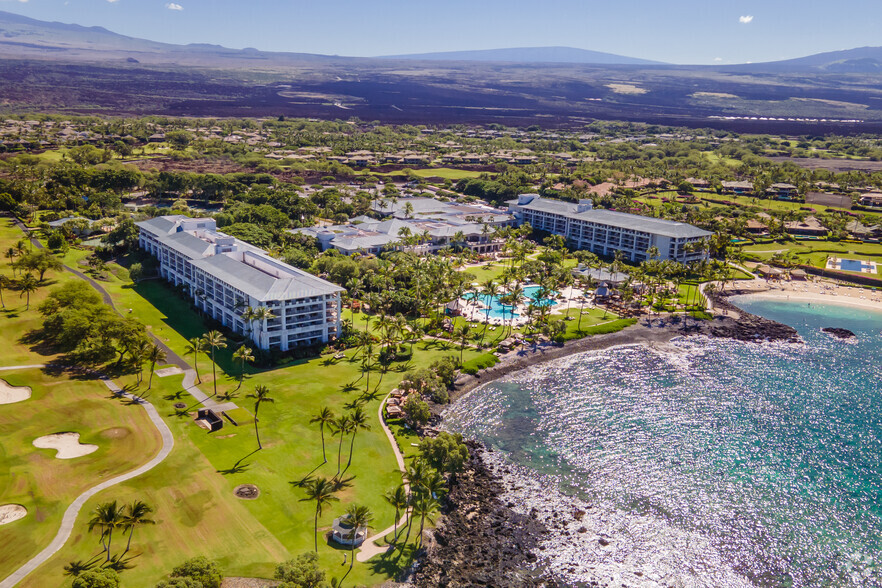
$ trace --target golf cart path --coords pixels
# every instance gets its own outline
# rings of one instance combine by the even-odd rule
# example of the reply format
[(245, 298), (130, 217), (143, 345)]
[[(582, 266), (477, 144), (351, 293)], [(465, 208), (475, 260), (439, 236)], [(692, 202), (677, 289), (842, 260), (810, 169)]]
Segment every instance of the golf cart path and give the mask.
[[(84, 492), (69, 505), (64, 514), (60, 528), (52, 542), (37, 555), (0, 582), (0, 588), (12, 588), (61, 549), (69, 538), (81, 509), (88, 500), (103, 490), (136, 477), (152, 469), (163, 461), (170, 453), (174, 444), (173, 435), (152, 404), (142, 398), (121, 390), (117, 384), (103, 376), (101, 379), (114, 394), (130, 399), (143, 407), (161, 435), (163, 445), (158, 454), (149, 461), (138, 468), (105, 481)], [(6, 370), (40, 366), (15, 366), (1, 369)]]
[[(393, 546), (379, 545), (375, 542), (382, 539), (390, 533), (393, 532), (407, 521), (409, 515), (405, 512), (398, 523), (366, 539), (363, 543), (356, 557), (359, 562), (365, 562), (377, 555), (388, 551), (395, 548)], [(380, 404), (378, 411), (378, 415), (380, 423), (390, 443), (396, 459), (398, 467), (402, 474), (406, 473), (404, 458), (400, 451), (396, 440), (393, 434), (386, 424), (383, 415), (383, 410), (388, 399), (391, 395), (391, 390)], [(408, 483), (404, 483), (405, 491), (409, 489)], [(1, 584), (0, 588), (5, 588)]]

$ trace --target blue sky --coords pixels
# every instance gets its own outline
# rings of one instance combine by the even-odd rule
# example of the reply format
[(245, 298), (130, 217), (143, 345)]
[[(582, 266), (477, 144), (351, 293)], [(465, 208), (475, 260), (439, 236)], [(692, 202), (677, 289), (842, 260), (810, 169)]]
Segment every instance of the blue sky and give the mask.
[(569, 46), (675, 63), (733, 63), (769, 61), (868, 45), (882, 45), (882, 3), (878, 0), (597, 0), (373, 0), (111, 0), (0, 0), (0, 8), (35, 18), (103, 27), (122, 34), (171, 43), (214, 43), (236, 48), (253, 47), (264, 50), (364, 56), (455, 50), (532, 46)]

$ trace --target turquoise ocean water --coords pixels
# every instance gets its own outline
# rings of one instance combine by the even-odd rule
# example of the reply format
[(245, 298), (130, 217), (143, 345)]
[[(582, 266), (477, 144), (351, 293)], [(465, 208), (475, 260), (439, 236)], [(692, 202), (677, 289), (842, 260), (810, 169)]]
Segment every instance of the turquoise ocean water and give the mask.
[[(508, 489), (505, 498), (516, 510), (536, 512), (553, 530), (540, 552), (543, 563), (574, 585), (589, 578), (610, 586), (718, 586), (821, 587), (882, 586), (882, 314), (836, 306), (742, 298), (735, 301), (746, 310), (796, 327), (806, 344), (751, 344), (701, 338), (680, 339), (658, 347), (628, 346), (574, 356), (527, 370), (505, 381), (490, 383), (457, 402), (446, 414), (445, 427), (482, 440), (494, 450), (487, 460), (503, 474)], [(819, 330), (828, 326), (849, 328), (858, 335), (856, 343), (839, 342)]]

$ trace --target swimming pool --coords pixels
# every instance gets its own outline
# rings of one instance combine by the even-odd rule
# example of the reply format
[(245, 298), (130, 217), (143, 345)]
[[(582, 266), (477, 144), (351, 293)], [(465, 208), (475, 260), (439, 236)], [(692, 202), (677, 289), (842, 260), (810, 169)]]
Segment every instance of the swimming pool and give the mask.
[[(481, 315), (491, 318), (509, 319), (520, 316), (515, 310), (515, 306), (503, 304), (499, 299), (506, 294), (501, 294), (496, 296), (490, 297), (486, 295), (479, 295), (477, 299), (482, 304), (489, 307), (489, 311), (485, 308), (481, 310)], [(532, 304), (536, 306), (548, 306), (557, 304), (553, 298), (558, 293), (551, 291), (551, 298), (538, 299), (538, 293), (541, 287), (534, 285), (524, 287), (523, 302)]]
[(866, 270), (872, 270), (873, 266), (866, 262), (860, 260), (844, 259), (840, 259), (840, 270), (862, 272)]

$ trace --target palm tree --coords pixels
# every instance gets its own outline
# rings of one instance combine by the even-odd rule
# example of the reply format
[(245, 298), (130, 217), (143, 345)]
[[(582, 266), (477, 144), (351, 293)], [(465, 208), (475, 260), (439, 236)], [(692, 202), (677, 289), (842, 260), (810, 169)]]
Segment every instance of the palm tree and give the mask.
[(323, 454), (323, 463), (327, 463), (325, 448), (324, 428), (327, 424), (330, 428), (334, 421), (334, 413), (327, 407), (323, 407), (318, 414), (311, 418), (309, 422), (312, 424), (318, 423), (320, 426)]
[(486, 281), (482, 286), (483, 293), (485, 296), (485, 302), (487, 307), (485, 313), (485, 323), (481, 339), (482, 346), (487, 328), (489, 324), (489, 318), (490, 306), (494, 297), (498, 295), (499, 291), (498, 285), (492, 279)]
[(29, 310), (29, 302), (30, 294), (38, 289), (38, 282), (31, 273), (27, 273), (19, 280), (18, 287), (21, 293), (19, 297), (26, 296), (26, 310)]
[(306, 495), (301, 501), (315, 501), (316, 507), (314, 522), (314, 532), (315, 550), (317, 553), (317, 529), (319, 516), (321, 516), (323, 508), (331, 503), (340, 500), (334, 494), (333, 485), (332, 481), (322, 477), (317, 477), (305, 485)]
[(212, 368), (214, 392), (212, 396), (217, 396), (216, 364), (215, 361), (215, 351), (219, 348), (227, 348), (226, 340), (219, 331), (214, 330), (207, 332), (203, 339), (206, 348), (210, 348), (210, 353), (212, 364)]
[(185, 351), (188, 354), (192, 353), (194, 357), (194, 366), (197, 377), (197, 383), (201, 383), (201, 378), (198, 371), (198, 354), (206, 352), (207, 348), (204, 339), (198, 337), (189, 338)]
[(9, 260), (10, 265), (13, 270), (13, 275), (15, 275), (16, 266), (13, 260), (16, 257), (17, 253), (16, 249), (14, 247), (10, 247), (6, 250), (5, 255)]
[(419, 484), (419, 488), (427, 492), (434, 498), (438, 498), (447, 491), (447, 483), (443, 476), (438, 472), (434, 470), (429, 470), (422, 478)]
[(123, 528), (129, 530), (129, 535), (126, 548), (122, 555), (124, 556), (130, 549), (131, 541), (135, 527), (139, 526), (155, 524), (155, 521), (149, 518), (149, 514), (153, 512), (153, 508), (144, 502), (138, 499), (125, 507), (121, 522)]
[(367, 416), (360, 405), (350, 413), (349, 417), (352, 436), (351, 435), (350, 452), (346, 469), (350, 468), (353, 455), (355, 437), (359, 429), (360, 430), (371, 430), (371, 426), (367, 421)]
[(148, 385), (148, 391), (152, 386), (152, 380), (154, 373), (155, 364), (165, 361), (167, 357), (166, 352), (156, 344), (152, 344), (147, 351), (146, 356), (151, 365), (150, 370), (150, 375)]
[(240, 390), (244, 377), (244, 368), (245, 362), (252, 362), (255, 358), (252, 354), (252, 349), (243, 345), (236, 350), (233, 354), (233, 361), (240, 361), (240, 369), (239, 382), (236, 390)]
[(253, 329), (253, 324), (255, 320), (257, 320), (255, 308), (249, 306), (242, 312), (241, 316), (242, 320), (246, 323), (247, 327), (246, 334), (250, 339), (250, 334)]
[(345, 435), (352, 431), (351, 422), (349, 415), (342, 415), (334, 420), (332, 424), (331, 423), (333, 435), (339, 435), (340, 439), (338, 445), (338, 464), (337, 477), (340, 474), (341, 468), (342, 443)]
[(369, 341), (365, 346), (362, 357), (362, 375), (366, 377), (366, 393), (370, 388), (370, 381), (371, 365), (376, 357), (373, 346), (373, 343)]
[(100, 532), (100, 539), (106, 555), (106, 561), (110, 562), (112, 537), (113, 530), (120, 526), (123, 518), (123, 509), (119, 507), (117, 501), (100, 504), (96, 507), (88, 524), (88, 530), (91, 531), (97, 528)]
[[(269, 308), (261, 306), (253, 309), (253, 321), (257, 321), (262, 323), (277, 317)], [(251, 338), (254, 339), (254, 333), (252, 328)]]
[(0, 274), (0, 304), (2, 304), (2, 308), (6, 309), (5, 302), (3, 298), (3, 289), (9, 286), (9, 281), (7, 277)]
[(407, 493), (403, 485), (399, 485), (393, 490), (387, 491), (384, 497), (387, 503), (391, 505), (395, 510), (395, 518), (393, 543), (397, 541), (399, 533), (398, 528), (398, 524), (400, 520), (400, 512), (407, 509), (408, 503)]
[(422, 546), (422, 541), (425, 521), (428, 519), (430, 523), (434, 522), (432, 516), (439, 511), (439, 502), (427, 492), (421, 492), (417, 494), (412, 506), (412, 514), (420, 517), (420, 530), (418, 542), (418, 546)]
[(465, 346), (467, 345), (469, 336), (471, 333), (471, 325), (466, 321), (456, 332), (456, 336), (460, 343), (460, 361), (459, 363), (461, 367), (463, 363), (463, 357)]
[(349, 572), (354, 565), (354, 554), (355, 542), (359, 529), (365, 528), (365, 536), (367, 536), (367, 531), (370, 527), (370, 524), (373, 520), (373, 513), (366, 507), (353, 504), (347, 510), (347, 523), (353, 527), (350, 533), (352, 540), (350, 544), (350, 565)]
[(262, 447), (259, 435), (258, 422), (258, 416), (259, 406), (263, 403), (274, 403), (274, 399), (269, 396), (269, 390), (266, 386), (260, 385), (255, 388), (255, 392), (247, 395), (247, 397), (255, 399), (254, 410), (254, 417), (255, 429), (258, 445), (258, 450), (262, 450)]

